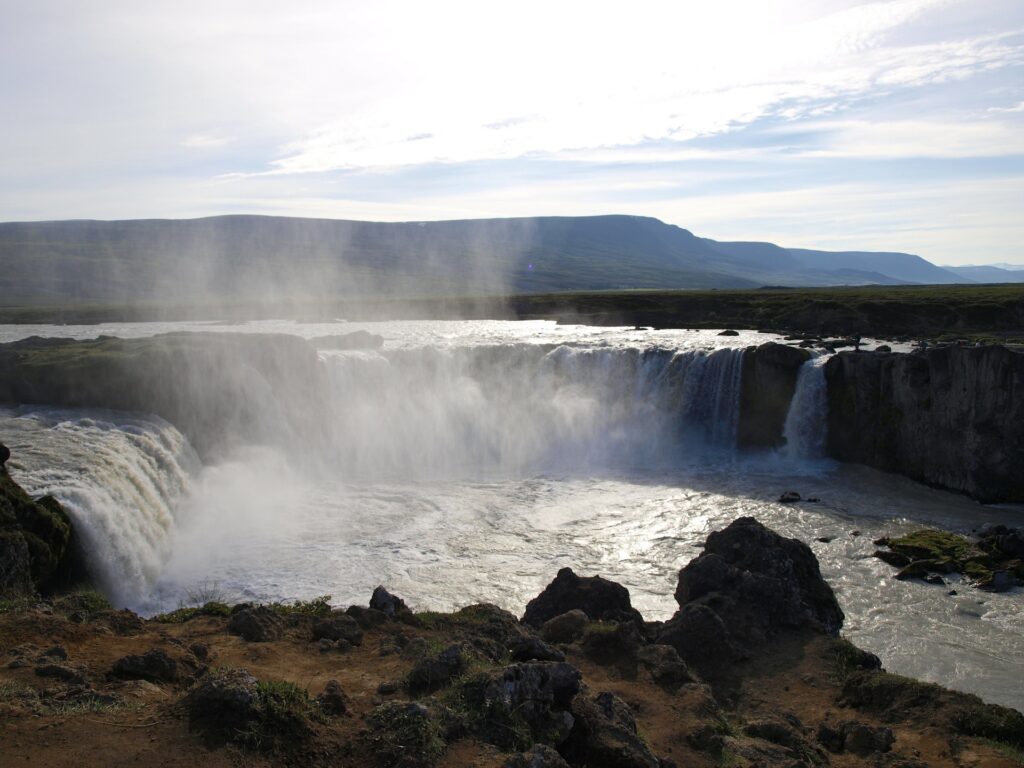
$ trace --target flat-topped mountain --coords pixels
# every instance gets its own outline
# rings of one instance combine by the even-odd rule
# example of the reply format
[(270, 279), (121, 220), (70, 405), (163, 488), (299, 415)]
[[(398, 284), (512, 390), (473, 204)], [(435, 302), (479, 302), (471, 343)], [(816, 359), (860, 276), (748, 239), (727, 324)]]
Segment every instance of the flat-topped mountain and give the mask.
[(629, 216), (552, 217), (392, 223), (257, 216), (222, 216), (190, 220), (64, 221), (0, 224), (0, 292), (6, 305), (76, 302), (103, 302), (239, 300), (393, 294), (406, 295), (479, 294), (628, 289), (740, 288), (767, 285), (802, 286), (965, 282), (963, 278), (914, 255), (898, 253), (839, 253), (783, 248), (769, 243), (717, 242), (652, 218)]

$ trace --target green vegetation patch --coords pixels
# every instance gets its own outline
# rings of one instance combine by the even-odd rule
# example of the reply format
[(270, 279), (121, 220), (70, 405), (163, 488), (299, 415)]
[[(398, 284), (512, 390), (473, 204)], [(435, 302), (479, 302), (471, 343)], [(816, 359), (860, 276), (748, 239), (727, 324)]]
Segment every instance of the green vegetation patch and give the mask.
[(288, 603), (271, 603), (266, 606), (280, 616), (291, 616), (298, 615), (302, 616), (319, 617), (330, 615), (332, 611), (331, 601), (332, 595), (323, 595), (307, 601), (298, 600)]
[(383, 768), (427, 768), (434, 766), (446, 747), (439, 723), (422, 704), (414, 702), (401, 702), (395, 701), (383, 704), (374, 709), (368, 719), (369, 730), (365, 738), (371, 748), (374, 762)]
[(259, 681), (256, 686), (256, 697), (248, 726), (238, 734), (237, 739), (243, 746), (261, 751), (275, 751), (287, 746), (293, 746), (307, 741), (312, 733), (312, 721), (319, 720), (323, 717), (315, 703), (309, 698), (307, 692), (293, 683), (281, 681)]
[(227, 617), (231, 615), (231, 607), (225, 603), (216, 601), (210, 601), (198, 606), (182, 607), (173, 611), (153, 616), (152, 621), (164, 624), (180, 624), (202, 616), (221, 617)]

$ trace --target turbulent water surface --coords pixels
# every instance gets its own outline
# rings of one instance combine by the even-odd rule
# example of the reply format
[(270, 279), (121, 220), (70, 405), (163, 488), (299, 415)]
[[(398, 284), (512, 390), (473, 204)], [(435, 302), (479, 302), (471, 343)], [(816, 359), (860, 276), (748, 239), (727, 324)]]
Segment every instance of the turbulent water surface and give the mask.
[[(116, 602), (147, 613), (174, 607), (189, 593), (221, 592), (229, 599), (294, 599), (331, 593), (336, 603), (364, 602), (375, 584), (385, 583), (418, 608), (448, 609), (483, 600), (519, 610), (565, 565), (628, 585), (636, 604), (649, 619), (671, 616), (676, 573), (698, 552), (707, 533), (744, 514), (811, 544), (847, 615), (845, 634), (879, 654), (889, 669), (979, 693), (989, 700), (1024, 708), (1024, 602), (1020, 591), (990, 595), (954, 581), (946, 588), (893, 580), (893, 569), (871, 556), (873, 538), (930, 524), (966, 531), (988, 522), (1022, 522), (1020, 509), (992, 508), (871, 470), (823, 461), (825, 390), (821, 357), (803, 366), (785, 430), (788, 445), (777, 453), (745, 456), (734, 451), (742, 347), (770, 339), (763, 334), (603, 329), (538, 322), (403, 322), (374, 324), (262, 322), (232, 326), (180, 323), (77, 327), (0, 327), (0, 342), (27, 336), (145, 336), (172, 330), (293, 333), (309, 338), (364, 328), (386, 337), (381, 351), (320, 353), (331, 383), (329, 402), (283, 404), (286, 408), (313, 409), (333, 438), (313, 455), (271, 444), (249, 446), (201, 461), (176, 427), (150, 415), (28, 407), (0, 409), (0, 438), (13, 449), (12, 473), (32, 494), (53, 493), (70, 508), (104, 587)], [(821, 499), (817, 504), (781, 505), (776, 500), (785, 489)]]

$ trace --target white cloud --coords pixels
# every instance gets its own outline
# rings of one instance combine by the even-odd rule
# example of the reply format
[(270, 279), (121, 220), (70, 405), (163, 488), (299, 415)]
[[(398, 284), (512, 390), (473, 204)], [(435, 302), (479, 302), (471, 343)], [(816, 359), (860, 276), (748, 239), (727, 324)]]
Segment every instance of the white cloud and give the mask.
[(228, 137), (216, 134), (206, 133), (195, 133), (188, 136), (180, 142), (180, 146), (192, 149), (209, 149), (222, 147), (230, 143), (232, 139)]
[(993, 113), (1020, 113), (1024, 112), (1024, 101), (1020, 101), (1016, 105), (1008, 107), (993, 107), (988, 109), (987, 111)]

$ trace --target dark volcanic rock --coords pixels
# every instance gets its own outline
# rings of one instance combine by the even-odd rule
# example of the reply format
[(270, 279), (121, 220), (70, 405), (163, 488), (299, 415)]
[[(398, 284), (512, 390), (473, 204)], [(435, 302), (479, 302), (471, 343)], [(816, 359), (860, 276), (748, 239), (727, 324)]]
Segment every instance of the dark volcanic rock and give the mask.
[(270, 609), (264, 606), (257, 606), (250, 608), (245, 608), (234, 613), (229, 620), (227, 627), (228, 632), (242, 637), (249, 642), (267, 642), (279, 639), (283, 635), (284, 627), (282, 619)]
[(604, 692), (591, 700), (580, 694), (572, 702), (572, 714), (575, 721), (572, 733), (563, 750), (573, 764), (600, 766), (604, 768), (658, 768), (659, 762), (648, 746), (638, 735), (635, 720), (628, 705), (612, 693)]
[(550, 619), (575, 609), (582, 610), (591, 620), (632, 621), (642, 627), (643, 619), (639, 612), (632, 607), (628, 590), (622, 586), (599, 576), (579, 577), (569, 568), (562, 568), (551, 583), (535, 598), (527, 604), (522, 622), (537, 629)]
[(435, 656), (422, 659), (416, 663), (410, 671), (406, 679), (406, 684), (409, 690), (415, 697), (432, 692), (442, 687), (466, 670), (468, 663), (468, 659), (464, 648), (457, 644), (449, 647)]
[(569, 664), (556, 662), (530, 662), (510, 665), (492, 678), (483, 691), (480, 704), (492, 726), (490, 739), (501, 746), (513, 735), (509, 725), (518, 722), (528, 727), (535, 740), (557, 745), (567, 738), (574, 725), (574, 719), (569, 710), (581, 684), (581, 673)]
[(45, 591), (70, 575), (75, 566), (72, 555), (73, 545), (73, 534), (70, 517), (55, 498), (46, 496), (34, 501), (9, 475), (6, 467), (0, 462), (0, 595), (29, 594), (36, 590)]
[(587, 615), (583, 610), (574, 609), (545, 621), (540, 630), (540, 635), (545, 641), (557, 643), (570, 643), (581, 635), (589, 620)]
[(258, 680), (244, 669), (228, 669), (213, 672), (202, 679), (183, 700), (188, 711), (190, 728), (227, 741), (244, 730), (248, 724), (258, 716)]
[(727, 671), (733, 661), (780, 632), (811, 630), (837, 636), (844, 617), (831, 589), (821, 576), (816, 558), (805, 543), (779, 536), (752, 518), (739, 518), (722, 531), (713, 532), (707, 539), (704, 552), (681, 570), (675, 596), (681, 608), (662, 630), (657, 642), (674, 646), (684, 661), (698, 670), (702, 676), (716, 677)]
[(330, 616), (314, 620), (312, 628), (313, 640), (325, 639), (333, 641), (345, 640), (352, 645), (357, 646), (362, 645), (363, 633), (357, 620), (350, 616), (342, 613), (335, 613)]
[(770, 342), (759, 346), (746, 348), (743, 357), (740, 410), (737, 438), (737, 445), (742, 448), (773, 448), (783, 444), (783, 427), (796, 386), (799, 369), (812, 355), (806, 350)]
[(1000, 345), (977, 347), (948, 346), (904, 354), (867, 355), (844, 352), (833, 357), (824, 365), (828, 388), (828, 453), (834, 458), (906, 475), (921, 482), (967, 493), (983, 501), (1024, 501), (1024, 485), (1019, 470), (1024, 461), (1024, 353)]
[(141, 655), (128, 655), (117, 660), (114, 664), (110, 673), (112, 677), (124, 679), (140, 679), (158, 683), (162, 682), (175, 683), (181, 676), (178, 663), (162, 650), (158, 649), (153, 649)]
[(371, 597), (369, 608), (380, 612), (387, 616), (392, 618), (404, 613), (412, 613), (401, 598), (388, 592), (383, 586), (377, 586)]

